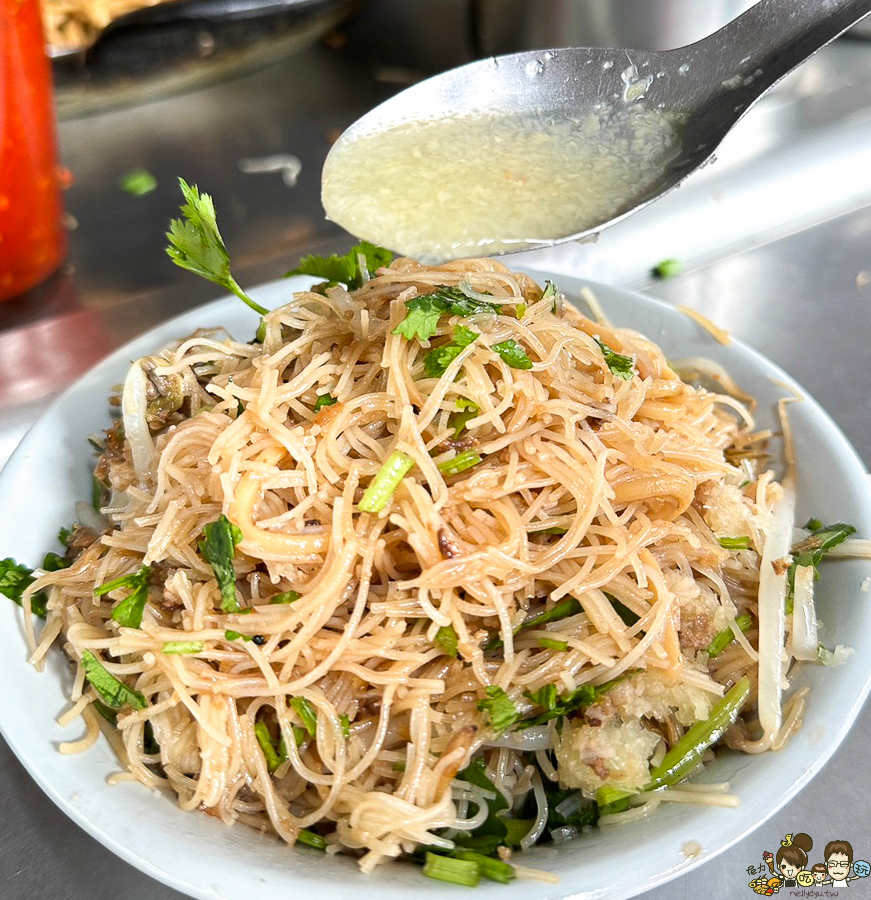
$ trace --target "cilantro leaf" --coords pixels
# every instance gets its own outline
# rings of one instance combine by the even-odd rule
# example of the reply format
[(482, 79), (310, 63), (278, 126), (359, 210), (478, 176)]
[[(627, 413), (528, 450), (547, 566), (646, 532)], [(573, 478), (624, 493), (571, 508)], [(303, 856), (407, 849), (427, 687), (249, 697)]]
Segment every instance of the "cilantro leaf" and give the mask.
[(478, 701), (477, 705), (478, 711), (487, 711), (489, 718), (489, 722), (496, 733), (501, 733), (516, 723), (520, 717), (520, 713), (512, 700), (500, 686), (490, 685), (485, 690), (486, 698)]
[(513, 339), (509, 339), (492, 346), (491, 349), (495, 351), (509, 367), (522, 370), (531, 369), (533, 364), (525, 350), (518, 342)]
[(530, 719), (526, 719), (516, 728), (526, 728), (539, 725), (556, 718), (561, 718), (576, 710), (590, 706), (598, 700), (602, 695), (621, 682), (634, 675), (638, 670), (632, 669), (614, 679), (599, 686), (584, 684), (575, 690), (561, 695), (558, 693), (555, 683), (548, 684), (536, 691), (525, 691), (523, 695), (545, 711)]
[(430, 350), (424, 357), (424, 369), (427, 377), (439, 377), (444, 374), (450, 364), (463, 350), (477, 339), (479, 334), (462, 326), (458, 326), (454, 331), (452, 340)]
[(171, 220), (166, 236), (169, 242), (166, 252), (175, 264), (231, 291), (256, 312), (264, 316), (268, 311), (257, 303), (242, 290), (231, 274), (228, 253), (217, 226), (215, 209), (211, 196), (205, 193), (201, 194), (196, 186), (191, 186), (179, 177), (179, 184), (186, 203), (180, 208), (184, 218)]
[(455, 630), (452, 625), (447, 625), (439, 628), (435, 636), (434, 645), (439, 651), (448, 656), (456, 658), (458, 654), (458, 637)]
[(83, 652), (81, 662), (86, 678), (104, 702), (113, 709), (117, 709), (125, 705), (129, 705), (138, 710), (145, 709), (149, 705), (143, 694), (129, 687), (110, 673), (100, 662), (94, 654), (87, 650)]
[(240, 606), (236, 595), (235, 582), (236, 577), (233, 562), (235, 547), (242, 539), (242, 531), (223, 514), (214, 522), (207, 524), (203, 530), (204, 539), (199, 542), (198, 547), (203, 559), (210, 564), (221, 592), (221, 608), (226, 612), (239, 612)]
[(134, 628), (140, 628), (145, 606), (148, 598), (148, 588), (151, 575), (151, 566), (142, 566), (138, 571), (119, 577), (94, 588), (94, 596), (99, 597), (118, 589), (131, 588), (131, 593), (117, 604), (112, 612), (112, 619), (124, 626)]
[[(328, 257), (309, 255), (302, 258), (298, 267), (286, 273), (286, 277), (297, 275), (307, 275), (323, 278), (330, 284), (343, 283), (350, 291), (362, 286), (378, 268), (388, 265), (394, 257), (390, 251), (362, 240), (344, 256), (334, 254)], [(363, 257), (363, 266), (360, 265)]]
[(594, 337), (595, 342), (596, 342), (603, 354), (604, 360), (612, 374), (624, 380), (631, 380), (635, 373), (634, 363), (634, 359), (630, 356), (618, 353), (600, 340)]
[(466, 317), (484, 313), (496, 314), (501, 313), (501, 306), (473, 299), (464, 294), (460, 288), (447, 286), (439, 286), (431, 293), (419, 296), (405, 302), (407, 312), (405, 317), (392, 332), (401, 335), (410, 340), (416, 338), (420, 341), (426, 341), (436, 333), (441, 316), (447, 314)]
[(450, 423), (454, 430), (454, 438), (458, 438), (461, 432), (467, 427), (467, 423), (478, 415), (480, 411), (479, 405), (464, 397), (458, 397), (456, 401), (456, 408), (461, 411), (452, 416)]
[[(22, 607), (22, 594), (36, 579), (31, 569), (10, 557), (0, 561), (0, 593)], [(33, 613), (43, 618), (46, 616), (47, 595), (43, 592), (39, 592), (31, 598), (31, 609)]]

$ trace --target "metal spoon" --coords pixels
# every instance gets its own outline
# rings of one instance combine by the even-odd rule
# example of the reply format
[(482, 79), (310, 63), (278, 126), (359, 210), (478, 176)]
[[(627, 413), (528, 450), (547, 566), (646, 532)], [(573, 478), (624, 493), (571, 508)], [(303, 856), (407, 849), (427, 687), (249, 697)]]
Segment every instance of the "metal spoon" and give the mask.
[[(596, 233), (660, 197), (709, 160), (726, 134), (762, 95), (798, 65), (870, 12), (871, 0), (762, 0), (709, 38), (675, 50), (654, 52), (611, 49), (572, 48), (527, 52), (487, 59), (448, 71), (405, 90), (359, 119), (335, 143), (324, 166), (322, 198), (328, 216), (353, 234), (426, 261), (523, 250), (578, 239)], [(522, 162), (500, 158), (507, 142), (493, 137), (503, 125), (525, 121), (535, 134), (541, 123), (584, 123), (594, 111), (607, 124), (642, 113), (674, 123), (672, 146), (644, 161), (647, 169), (641, 181), (634, 156), (646, 143), (628, 139), (624, 146), (609, 136), (595, 164), (623, 160), (600, 191), (610, 203), (594, 203), (582, 216), (577, 198), (560, 185), (547, 200), (550, 233), (542, 233), (541, 216), (531, 232), (529, 216), (543, 205), (545, 188), (534, 176), (551, 165), (556, 176), (566, 176), (564, 159), (535, 159), (535, 171), (521, 172)], [(477, 129), (475, 140), (485, 143), (473, 179), (455, 190), (473, 164), (451, 159), (454, 151), (462, 155), (463, 128), (485, 120), (490, 130)], [(510, 195), (512, 200), (497, 232), (475, 219), (480, 209), (495, 208)], [(489, 178), (486, 160), (492, 158), (494, 178)], [(562, 152), (561, 141), (552, 141), (554, 154)]]

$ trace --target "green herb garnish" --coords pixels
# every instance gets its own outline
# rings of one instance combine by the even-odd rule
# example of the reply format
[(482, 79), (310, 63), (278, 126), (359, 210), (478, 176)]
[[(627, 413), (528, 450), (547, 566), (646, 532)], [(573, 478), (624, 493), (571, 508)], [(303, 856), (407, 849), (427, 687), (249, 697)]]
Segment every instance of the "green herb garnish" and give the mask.
[(297, 275), (308, 275), (325, 279), (330, 284), (342, 283), (351, 291), (363, 286), (378, 268), (389, 265), (394, 256), (390, 251), (365, 241), (356, 244), (345, 256), (332, 255), (328, 257), (309, 255), (302, 258), (298, 267), (286, 273), (286, 277)]
[(269, 311), (256, 303), (238, 284), (231, 274), (227, 249), (218, 229), (213, 201), (210, 195), (200, 192), (196, 186), (190, 186), (180, 177), (179, 184), (186, 203), (180, 208), (184, 218), (171, 220), (169, 231), (165, 234), (169, 241), (166, 251), (175, 264), (204, 278), (232, 292), (257, 313), (264, 315)]
[(126, 173), (118, 179), (118, 183), (121, 190), (134, 196), (142, 196), (155, 190), (157, 186), (157, 179), (149, 172), (143, 168), (135, 168)]
[(94, 597), (100, 597), (118, 589), (130, 589), (131, 593), (117, 604), (112, 611), (112, 619), (122, 626), (134, 628), (140, 628), (144, 611), (148, 598), (148, 590), (151, 574), (151, 566), (143, 566), (135, 572), (121, 576), (94, 588)]
[(816, 519), (810, 519), (803, 528), (810, 532), (808, 536), (791, 547), (792, 562), (788, 570), (788, 585), (786, 601), (786, 611), (788, 615), (793, 612), (795, 579), (796, 569), (800, 566), (812, 566), (815, 580), (819, 578), (818, 566), (829, 551), (856, 532), (855, 527), (842, 523), (826, 525)]
[(439, 627), (434, 640), (434, 646), (444, 654), (453, 658), (456, 658), (458, 654), (458, 637), (455, 630), (452, 625)]
[[(534, 615), (515, 627), (512, 632), (514, 636), (528, 629), (535, 628), (573, 616), (583, 612), (583, 608), (579, 601), (571, 597), (556, 604), (551, 608)], [(485, 644), (483, 650), (488, 651), (504, 646), (500, 636), (496, 635)]]
[(272, 597), (269, 602), (270, 605), (290, 604), (299, 599), (301, 595), (297, 592), (292, 590), (288, 590)]
[(484, 711), (488, 713), (490, 725), (497, 734), (506, 730), (517, 722), (520, 717), (520, 713), (514, 703), (502, 688), (496, 685), (490, 685), (485, 688), (486, 698), (478, 701), (477, 705), (478, 711)]
[(205, 648), (204, 642), (200, 641), (173, 641), (164, 643), (162, 650), (163, 653), (168, 655), (177, 654), (190, 654), (202, 652)]
[[(711, 658), (715, 657), (734, 641), (735, 634), (732, 628), (728, 627), (719, 633), (713, 638), (706, 651)], [(735, 621), (738, 627), (742, 632), (746, 632), (752, 626), (753, 620), (749, 614), (743, 614), (736, 617)]]
[(297, 697), (290, 700), (290, 706), (299, 716), (305, 729), (310, 737), (314, 737), (316, 732), (317, 722), (317, 715), (316, 710), (312, 703), (305, 698)]
[(458, 397), (456, 400), (456, 407), (460, 411), (453, 415), (450, 423), (454, 430), (454, 439), (458, 438), (461, 432), (467, 427), (467, 423), (478, 415), (480, 411), (479, 405), (464, 397)]
[(320, 835), (308, 829), (300, 829), (297, 835), (296, 843), (320, 850), (325, 850), (327, 845), (325, 839)]
[(448, 856), (427, 852), (423, 869), (423, 874), (427, 877), (454, 884), (470, 887), (477, 886), (480, 881), (481, 873), (479, 865), (475, 862), (457, 859)]
[(450, 364), (462, 351), (479, 337), (478, 333), (459, 325), (454, 331), (452, 338), (449, 342), (433, 348), (424, 356), (424, 369), (427, 377), (439, 377), (444, 374)]
[(263, 722), (257, 722), (254, 727), (255, 735), (263, 753), (267, 766), (268, 771), (271, 775), (287, 758), (286, 753), (279, 752), (274, 745), (267, 725)]
[[(22, 597), (24, 592), (36, 579), (31, 569), (24, 565), (17, 563), (12, 557), (0, 560), (0, 594), (12, 600), (20, 606), (23, 606)], [(43, 591), (31, 596), (31, 612), (45, 619), (47, 609), (47, 596)]]
[(603, 355), (605, 362), (612, 374), (624, 380), (631, 380), (635, 374), (634, 359), (630, 356), (618, 353), (600, 340), (595, 337), (593, 339), (599, 347)]
[(521, 370), (531, 369), (533, 364), (523, 347), (515, 339), (510, 339), (491, 346), (491, 349), (496, 352), (509, 367)]
[(365, 491), (357, 507), (363, 512), (376, 513), (384, 509), (390, 501), (399, 484), (414, 465), (414, 459), (399, 451), (393, 451), (387, 458)]
[(148, 704), (143, 694), (129, 687), (114, 676), (103, 666), (94, 654), (87, 650), (82, 653), (81, 663), (86, 677), (105, 704), (116, 710), (128, 704), (138, 710), (146, 708)]
[(672, 258), (668, 258), (661, 261), (651, 269), (651, 274), (655, 277), (662, 280), (680, 275), (683, 270), (683, 265), (678, 259)]
[(449, 459), (438, 463), (438, 469), (445, 475), (450, 476), (458, 474), (480, 463), (483, 459), (479, 454), (472, 450), (466, 450)]
[(726, 536), (720, 537), (718, 541), (721, 547), (728, 550), (741, 550), (750, 548), (750, 540), (749, 536), (742, 536)]
[(393, 332), (411, 340), (416, 338), (421, 342), (429, 340), (437, 331), (441, 316), (447, 314), (465, 317), (484, 313), (497, 314), (501, 313), (501, 306), (480, 301), (470, 298), (457, 287), (439, 286), (431, 293), (419, 296), (405, 302), (407, 312), (405, 317), (396, 327)]
[(328, 393), (329, 394), (320, 395), (314, 405), (313, 410), (316, 413), (324, 408), (335, 404), (338, 402), (335, 397)]
[(569, 646), (567, 641), (552, 639), (540, 637), (537, 642), (539, 647), (545, 649), (549, 649), (564, 652), (568, 650)]
[(233, 562), (235, 547), (242, 539), (242, 531), (223, 514), (214, 522), (203, 527), (204, 539), (199, 542), (198, 547), (203, 559), (210, 564), (221, 593), (221, 609), (226, 612), (235, 613), (240, 611), (240, 606), (237, 598), (235, 584), (236, 577)]

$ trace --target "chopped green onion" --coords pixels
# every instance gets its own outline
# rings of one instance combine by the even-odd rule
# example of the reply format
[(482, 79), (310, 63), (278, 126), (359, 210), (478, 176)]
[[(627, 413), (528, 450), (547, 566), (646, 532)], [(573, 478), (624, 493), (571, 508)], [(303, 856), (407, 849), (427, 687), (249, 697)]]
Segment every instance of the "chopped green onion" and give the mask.
[(321, 850), (325, 850), (327, 845), (325, 839), (320, 835), (307, 829), (300, 829), (297, 835), (296, 843), (300, 844)]
[(319, 396), (314, 405), (313, 410), (316, 413), (322, 409), (335, 404), (338, 402), (336, 398), (328, 393)]
[(272, 597), (269, 602), (270, 605), (290, 604), (298, 600), (301, 595), (297, 592), (293, 590), (288, 590)]
[(569, 646), (567, 641), (558, 640), (540, 637), (538, 640), (539, 647), (546, 649), (550, 649), (560, 651), (567, 651)]
[(476, 863), (482, 876), (490, 880), (505, 884), (509, 883), (517, 876), (513, 866), (508, 863), (471, 850), (457, 849), (451, 852), (451, 858)]
[(434, 640), (434, 646), (444, 654), (451, 657), (456, 658), (458, 654), (458, 638), (455, 630), (452, 625), (439, 627)]
[(343, 736), (347, 740), (350, 736), (350, 720), (348, 715), (344, 714), (340, 714), (338, 718)]
[(263, 722), (257, 722), (254, 727), (255, 735), (264, 755), (268, 771), (271, 775), (278, 768), (281, 763), (285, 761), (276, 750), (271, 738), (267, 725)]
[(651, 274), (658, 279), (665, 279), (677, 276), (683, 271), (683, 265), (677, 258), (668, 258), (661, 261), (652, 268)]
[(225, 639), (229, 641), (233, 641), (241, 639), (245, 641), (253, 641), (253, 635), (248, 635), (231, 629), (229, 629), (224, 632)]
[(310, 737), (314, 737), (316, 732), (317, 724), (317, 715), (315, 707), (306, 698), (299, 697), (291, 699), (290, 704), (292, 708), (299, 716), (305, 729)]
[(724, 536), (719, 538), (719, 543), (722, 548), (729, 550), (741, 550), (750, 548), (750, 540), (749, 536)]
[(605, 592), (605, 595), (611, 604), (618, 616), (620, 617), (624, 624), (630, 627), (639, 621), (640, 616), (630, 609), (614, 596)]
[(810, 532), (808, 537), (797, 543), (791, 548), (792, 562), (788, 571), (788, 584), (786, 602), (786, 612), (790, 615), (793, 611), (795, 579), (796, 569), (800, 566), (813, 566), (815, 579), (819, 577), (818, 567), (827, 553), (854, 533), (856, 529), (849, 524), (837, 523), (826, 526), (817, 519), (810, 519), (804, 527)]
[(401, 481), (414, 465), (414, 460), (406, 454), (399, 451), (393, 451), (387, 458), (365, 491), (358, 505), (359, 510), (363, 512), (376, 513), (382, 511), (388, 504)]
[(713, 708), (707, 720), (694, 724), (666, 754), (660, 764), (651, 770), (651, 780), (647, 790), (652, 790), (667, 785), (674, 785), (683, 779), (699, 764), (704, 753), (735, 721), (750, 690), (750, 682), (746, 675), (739, 680)]
[(204, 642), (200, 641), (172, 641), (164, 643), (162, 650), (163, 654), (192, 654), (204, 651)]
[[(512, 633), (516, 636), (520, 632), (564, 619), (583, 612), (583, 607), (577, 599), (571, 597), (558, 603), (550, 609), (534, 615), (514, 628)], [(500, 635), (496, 635), (483, 646), (485, 651), (497, 649), (503, 645)]]
[(452, 458), (438, 463), (438, 469), (444, 474), (450, 476), (458, 474), (480, 463), (483, 459), (479, 454), (472, 450), (465, 450)]
[(477, 886), (481, 876), (480, 867), (476, 862), (456, 859), (427, 852), (423, 869), (423, 874), (428, 877), (449, 883), (472, 887)]
[[(728, 627), (716, 635), (711, 641), (706, 651), (711, 658), (715, 657), (734, 641), (735, 635), (732, 628)], [(752, 617), (748, 614), (743, 614), (737, 617), (735, 621), (741, 631), (746, 632), (752, 625)]]
[(86, 678), (104, 702), (115, 710), (127, 704), (138, 710), (145, 709), (149, 705), (143, 694), (129, 687), (114, 676), (103, 666), (94, 654), (87, 650), (82, 653), (81, 663)]
[(157, 186), (157, 179), (149, 172), (143, 168), (136, 168), (131, 170), (119, 178), (118, 181), (121, 190), (134, 196), (142, 196), (155, 190)]

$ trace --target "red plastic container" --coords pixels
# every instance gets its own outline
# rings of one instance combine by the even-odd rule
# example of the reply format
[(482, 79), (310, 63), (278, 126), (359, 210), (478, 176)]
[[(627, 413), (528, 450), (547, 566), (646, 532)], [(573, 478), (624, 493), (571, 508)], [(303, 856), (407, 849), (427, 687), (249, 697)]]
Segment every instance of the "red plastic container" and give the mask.
[(0, 0), (0, 300), (10, 299), (39, 284), (57, 269), (63, 259), (66, 247), (66, 236), (63, 222), (50, 64), (46, 55), (38, 0)]

